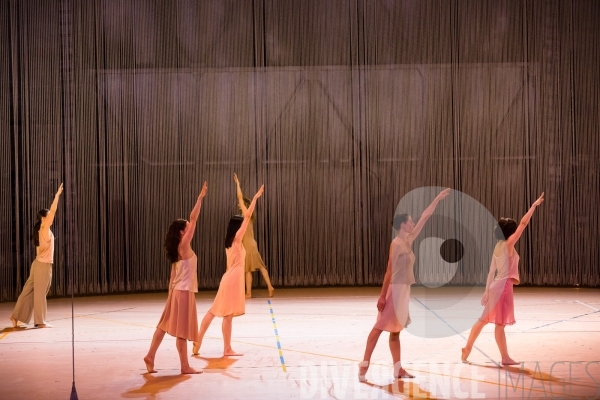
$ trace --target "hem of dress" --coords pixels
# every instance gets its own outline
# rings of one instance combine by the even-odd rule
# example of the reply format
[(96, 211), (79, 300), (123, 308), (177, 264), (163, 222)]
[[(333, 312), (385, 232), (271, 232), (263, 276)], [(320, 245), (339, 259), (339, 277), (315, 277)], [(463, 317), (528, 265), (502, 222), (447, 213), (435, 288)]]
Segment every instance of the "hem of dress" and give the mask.
[(493, 321), (492, 321), (485, 319), (478, 318), (479, 321), (488, 323), (492, 323), (496, 325), (502, 325), (504, 326), (509, 325), (513, 325), (517, 322), (515, 321), (504, 323), (500, 323)]

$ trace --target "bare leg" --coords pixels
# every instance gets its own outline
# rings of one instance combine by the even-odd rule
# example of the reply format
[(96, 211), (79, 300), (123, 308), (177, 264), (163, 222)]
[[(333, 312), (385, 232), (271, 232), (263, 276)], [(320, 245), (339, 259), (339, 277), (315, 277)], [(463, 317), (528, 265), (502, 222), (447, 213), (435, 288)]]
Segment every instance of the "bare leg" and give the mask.
[(13, 326), (13, 328), (15, 328), (19, 327), (19, 323), (18, 322), (20, 321), (18, 321), (12, 317), (12, 314), (10, 317), (11, 322)]
[(359, 365), (359, 381), (365, 381), (366, 377), (365, 376), (368, 370), (370, 362), (371, 357), (378, 340), (382, 332), (382, 330), (375, 328), (373, 328), (370, 333), (367, 339), (367, 342), (363, 360)]
[(165, 332), (157, 328), (155, 331), (148, 354), (144, 357), (144, 361), (146, 365), (148, 372), (151, 373), (157, 372), (154, 369), (154, 360), (157, 350), (161, 343), (164, 337)]
[(199, 354), (199, 350), (204, 336), (211, 323), (215, 316), (211, 312), (207, 312), (202, 321), (201, 324), (198, 335), (198, 341), (193, 343), (193, 352), (194, 356)]
[(181, 374), (198, 374), (204, 372), (201, 370), (197, 370), (190, 367), (187, 357), (187, 339), (176, 337), (176, 346), (179, 354), (181, 366)]
[(223, 318), (222, 326), (222, 330), (224, 343), (224, 356), (243, 356), (243, 354), (235, 352), (231, 347), (232, 322), (232, 316), (228, 316)]
[(476, 340), (484, 326), (488, 323), (484, 321), (479, 320), (472, 328), (466, 345), (462, 350), (461, 360), (466, 363), (469, 355)]
[(252, 273), (253, 272), (246, 272), (245, 277), (246, 290), (246, 294), (245, 297), (247, 298), (251, 298), (252, 280), (253, 282)]
[(265, 267), (260, 267), (260, 272), (267, 285), (269, 294), (269, 297), (273, 297), (273, 295), (274, 289), (272, 285), (269, 277), (268, 272)]
[(389, 345), (393, 361), (394, 367), (394, 378), (413, 378), (415, 377), (402, 368), (401, 363), (401, 357), (400, 332), (392, 333), (391, 331), (389, 338)]
[(511, 359), (508, 354), (506, 339), (505, 332), (504, 330), (505, 326), (503, 325), (496, 324), (495, 331), (495, 338), (501, 354), (502, 358), (502, 365), (515, 365), (519, 364), (519, 363)]

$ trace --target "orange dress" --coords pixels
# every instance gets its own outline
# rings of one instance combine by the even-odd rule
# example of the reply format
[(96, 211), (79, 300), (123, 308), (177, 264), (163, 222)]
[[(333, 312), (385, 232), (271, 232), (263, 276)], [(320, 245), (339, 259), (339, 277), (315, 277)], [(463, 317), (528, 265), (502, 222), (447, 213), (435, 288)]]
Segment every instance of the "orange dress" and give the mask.
[(245, 262), (246, 252), (241, 241), (234, 240), (231, 247), (226, 249), (227, 263), (227, 269), (221, 280), (218, 291), (211, 308), (209, 312), (218, 317), (233, 316), (239, 316), (245, 314), (245, 283), (244, 279), (245, 271)]

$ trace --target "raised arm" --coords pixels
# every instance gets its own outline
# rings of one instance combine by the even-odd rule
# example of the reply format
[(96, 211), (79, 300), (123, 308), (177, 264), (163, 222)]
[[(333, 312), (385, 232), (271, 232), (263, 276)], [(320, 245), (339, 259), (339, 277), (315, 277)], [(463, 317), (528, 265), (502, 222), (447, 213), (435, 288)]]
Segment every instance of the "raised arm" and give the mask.
[(385, 308), (387, 291), (391, 282), (392, 268), (391, 269), (392, 249), (392, 245), (390, 245), (388, 261), (385, 275), (380, 296), (377, 303), (377, 307), (380, 312)]
[(536, 200), (529, 210), (521, 220), (521, 221), (515, 232), (506, 240), (507, 249), (509, 250), (509, 255), (514, 247), (514, 246), (521, 236), (524, 230), (528, 224), (537, 206), (539, 206), (544, 200), (544, 193), (542, 193), (540, 197)]
[(241, 226), (237, 232), (234, 241), (241, 241), (244, 235), (248, 225), (251, 219), (253, 211), (255, 207), (257, 199), (263, 194), (264, 190), (264, 185), (262, 185), (259, 190), (254, 197), (250, 205), (247, 209), (244, 215), (244, 220)]
[(246, 214), (247, 209), (244, 202), (243, 195), (237, 175), (234, 172), (234, 180), (236, 184), (236, 191), (238, 202), (239, 207), (242, 212), (242, 216)]
[(189, 244), (193, 237), (195, 230), (197, 220), (199, 216), (202, 202), (202, 200), (205, 196), (207, 192), (207, 182), (204, 182), (203, 187), (198, 197), (195, 205), (191, 212), (190, 217), (189, 226), (181, 240), (181, 244)]
[(41, 229), (39, 230), (45, 230), (49, 229), (53, 222), (57, 208), (59, 199), (61, 194), (63, 190), (63, 185), (62, 182), (56, 193), (52, 204), (50, 208), (49, 212), (46, 217), (43, 221), (41, 225)]
[(429, 206), (425, 209), (420, 218), (418, 222), (410, 235), (412, 240), (418, 236), (427, 221), (431, 216), (435, 210), (436, 207), (439, 202), (446, 197), (447, 197), (450, 192), (450, 189), (446, 189), (441, 192), (438, 195)]

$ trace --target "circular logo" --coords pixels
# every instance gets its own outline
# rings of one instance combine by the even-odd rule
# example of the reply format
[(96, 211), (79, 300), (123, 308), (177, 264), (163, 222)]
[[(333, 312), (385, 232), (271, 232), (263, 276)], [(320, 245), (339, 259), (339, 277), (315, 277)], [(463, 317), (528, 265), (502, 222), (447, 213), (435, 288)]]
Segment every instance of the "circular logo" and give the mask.
[[(483, 296), (494, 248), (497, 242), (493, 234), (496, 220), (482, 204), (470, 196), (452, 189), (449, 195), (438, 203), (436, 208), (412, 243), (412, 253), (407, 253), (405, 247), (395, 244), (398, 231), (392, 228), (392, 270), (391, 291), (395, 312), (399, 322), (407, 331), (416, 336), (434, 338), (453, 336), (471, 328), (484, 311), (481, 301)], [(408, 213), (417, 225), (423, 214), (444, 187), (426, 187), (413, 190), (405, 195), (398, 204), (395, 215)], [(493, 308), (495, 299), (490, 298), (488, 306)]]

